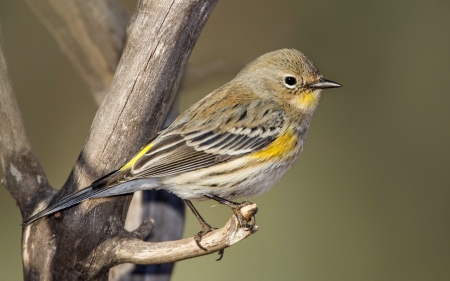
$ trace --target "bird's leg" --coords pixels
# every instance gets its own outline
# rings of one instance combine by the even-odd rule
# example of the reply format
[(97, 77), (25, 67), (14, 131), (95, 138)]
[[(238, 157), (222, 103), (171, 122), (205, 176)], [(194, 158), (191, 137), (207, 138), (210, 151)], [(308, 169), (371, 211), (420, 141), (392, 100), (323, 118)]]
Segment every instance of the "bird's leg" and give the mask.
[(192, 203), (192, 202), (188, 200), (184, 200), (185, 202), (199, 222), (202, 228), (202, 230), (195, 235), (194, 239), (199, 248), (206, 251), (207, 249), (202, 246), (201, 246), (200, 242), (203, 236), (212, 231), (218, 228), (216, 228), (211, 227), (207, 222), (206, 222), (195, 208)]
[(256, 222), (254, 215), (255, 215), (259, 209), (255, 208), (254, 212), (252, 212), (250, 216), (244, 217), (240, 211), (243, 207), (254, 204), (251, 202), (246, 201), (239, 203), (235, 202), (219, 197), (219, 196), (207, 194), (205, 196), (216, 201), (229, 207), (232, 209), (238, 220), (239, 224), (239, 226), (244, 228), (247, 230), (251, 230), (255, 226)]

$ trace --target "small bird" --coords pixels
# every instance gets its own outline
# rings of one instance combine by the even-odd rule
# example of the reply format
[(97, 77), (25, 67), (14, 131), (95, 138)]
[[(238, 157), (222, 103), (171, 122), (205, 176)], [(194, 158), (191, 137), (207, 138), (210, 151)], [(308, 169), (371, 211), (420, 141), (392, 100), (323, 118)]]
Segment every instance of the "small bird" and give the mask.
[(164, 189), (184, 199), (201, 224), (202, 230), (195, 237), (198, 246), (202, 236), (212, 230), (211, 226), (204, 221), (189, 200), (213, 199), (232, 208), (238, 217), (237, 210), (248, 202), (238, 203), (232, 202), (233, 198), (255, 196), (266, 191), (287, 172), (299, 155), (303, 148), (312, 116), (317, 106), (323, 89), (342, 87), (337, 83), (323, 78), (316, 67), (304, 54), (294, 49), (282, 49), (264, 54), (249, 64), (230, 82), (215, 90), (183, 113), (168, 127), (162, 131), (121, 168), (97, 180), (89, 186), (63, 198), (24, 221), (24, 227), (43, 217), (79, 203), (87, 199), (131, 193), (139, 190)]

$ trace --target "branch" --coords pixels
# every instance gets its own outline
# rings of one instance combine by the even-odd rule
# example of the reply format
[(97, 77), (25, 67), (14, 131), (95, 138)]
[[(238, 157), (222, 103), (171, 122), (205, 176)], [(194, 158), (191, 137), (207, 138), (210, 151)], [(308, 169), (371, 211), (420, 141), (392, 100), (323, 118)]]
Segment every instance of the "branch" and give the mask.
[(104, 174), (119, 167), (136, 152), (136, 147), (142, 145), (154, 136), (161, 125), (168, 107), (176, 91), (180, 78), (195, 41), (215, 2), (182, 1), (182, 3), (169, 3), (165, 1), (141, 1), (131, 22), (128, 34), (128, 43), (117, 70), (108, 95), (99, 110), (93, 123), (89, 137), (70, 178), (64, 189), (64, 193), (69, 193), (80, 187), (87, 186), (91, 181)]
[[(27, 0), (28, 4), (44, 23), (47, 28), (57, 41), (59, 46), (75, 67), (90, 88), (98, 104), (100, 105), (111, 82), (114, 71), (121, 55), (125, 38), (125, 30), (130, 17), (122, 8), (119, 2), (115, 0), (81, 1), (77, 0), (60, 1), (47, 0)], [(176, 240), (182, 236), (184, 221), (184, 202), (173, 194), (169, 194), (162, 191), (145, 191), (142, 198), (142, 192), (136, 193), (133, 197), (133, 202), (129, 208), (126, 223), (127, 229), (132, 225), (139, 225), (143, 217), (149, 216), (157, 219), (157, 229), (151, 237), (152, 241), (161, 241), (165, 239)], [(153, 272), (153, 276), (158, 273), (158, 280), (163, 280), (161, 275), (166, 275), (170, 278), (171, 269), (173, 265), (148, 269), (139, 269)], [(177, 97), (167, 116), (163, 126), (168, 126), (178, 115)], [(110, 270), (110, 275), (123, 278), (124, 271), (131, 274), (132, 268), (128, 266), (124, 267), (119, 266)]]
[(116, 68), (120, 58), (125, 40), (125, 30), (130, 17), (118, 0), (98, 0), (94, 1), (76, 0), (27, 0), (28, 4), (45, 25), (77, 71), (88, 85), (98, 104), (102, 102), (111, 83)]
[[(127, 42), (107, 95), (97, 113), (92, 125), (88, 139), (66, 183), (53, 201), (86, 186), (99, 177), (121, 166), (143, 145), (154, 136), (161, 126), (181, 80), (181, 76), (197, 39), (217, 0), (188, 0), (184, 1), (148, 0), (140, 0), (127, 31)], [(36, 230), (49, 229), (52, 234), (52, 244), (56, 250), (46, 259), (50, 263), (43, 264), (41, 268), (31, 267), (25, 269), (24, 274), (28, 280), (35, 278), (52, 267), (51, 279), (58, 280), (78, 279), (91, 280), (104, 279), (110, 265), (102, 256), (99, 247), (102, 243), (123, 233), (123, 223), (131, 196), (117, 196), (86, 201), (63, 212), (59, 215), (40, 220), (26, 229), (23, 242), (25, 249), (32, 249), (41, 237), (35, 233)], [(27, 253), (32, 261), (43, 257), (35, 250), (31, 254)]]
[[(254, 226), (250, 229), (241, 228), (237, 219), (234, 214), (224, 227), (213, 231), (204, 236), (201, 241), (201, 245), (207, 249), (206, 251), (199, 248), (193, 237), (180, 240), (155, 243), (149, 243), (136, 238), (132, 238), (128, 237), (119, 239), (115, 238), (104, 242), (104, 244), (99, 248), (112, 250), (112, 258), (111, 262), (114, 264), (120, 263), (153, 264), (169, 263), (210, 254), (224, 249), (246, 238), (254, 233), (258, 230), (258, 226)], [(240, 210), (243, 216), (250, 219), (256, 213), (257, 209), (256, 204), (252, 204), (244, 207)]]
[(34, 207), (33, 203), (49, 198), (55, 191), (50, 186), (39, 162), (33, 152), (24, 127), (23, 120), (12, 87), (11, 81), (9, 77), (7, 65), (3, 50), (2, 36), (0, 31), (0, 131), (0, 153), (1, 167), (4, 174), (4, 178), (2, 182), (15, 200), (20, 208), (23, 217), (29, 216)]

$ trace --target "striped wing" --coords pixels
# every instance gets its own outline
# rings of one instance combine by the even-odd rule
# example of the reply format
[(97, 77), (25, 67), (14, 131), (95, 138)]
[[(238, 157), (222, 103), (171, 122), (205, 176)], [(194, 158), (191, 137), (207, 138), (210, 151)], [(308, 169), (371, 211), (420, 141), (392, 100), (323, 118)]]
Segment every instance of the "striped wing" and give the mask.
[[(281, 111), (272, 111), (268, 113), (262, 106), (254, 105), (243, 105), (241, 110), (235, 110), (236, 114), (234, 122), (229, 122), (226, 126), (219, 122), (210, 122), (221, 126), (215, 128), (200, 124), (201, 130), (193, 130), (188, 123), (176, 122), (165, 130), (152, 142), (143, 149), (128, 163), (120, 170), (104, 177), (93, 184), (94, 188), (99, 188), (111, 186), (127, 181), (144, 178), (164, 177), (176, 174), (193, 171), (228, 161), (262, 149), (270, 144), (280, 133), (285, 122), (279, 118), (284, 116)], [(247, 125), (243, 117), (244, 113), (259, 119), (251, 121)]]
[(128, 180), (139, 178), (162, 177), (191, 171), (203, 168), (230, 160), (263, 148), (273, 141), (274, 136), (265, 136), (267, 137), (241, 135), (233, 133), (214, 133), (210, 131), (204, 132), (194, 132), (184, 135), (171, 135), (157, 144), (147, 153), (137, 160), (126, 176)]

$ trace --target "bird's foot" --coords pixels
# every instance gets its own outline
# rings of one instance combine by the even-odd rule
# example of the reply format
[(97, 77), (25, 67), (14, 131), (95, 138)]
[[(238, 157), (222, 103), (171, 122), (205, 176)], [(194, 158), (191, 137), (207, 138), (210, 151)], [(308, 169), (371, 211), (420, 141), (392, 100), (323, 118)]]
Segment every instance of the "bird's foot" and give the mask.
[[(247, 201), (243, 201), (245, 202), (238, 203), (234, 202), (233, 206), (230, 206), (232, 209), (239, 223), (239, 226), (245, 229), (246, 230), (252, 230), (253, 228), (256, 224), (255, 214), (257, 213), (258, 209), (257, 207), (252, 208), (255, 204), (251, 202)], [(242, 211), (247, 208), (249, 208), (249, 212), (244, 212)]]
[(240, 203), (227, 200), (223, 198), (213, 195), (208, 195), (206, 196), (222, 204), (226, 205), (232, 209), (238, 221), (240, 227), (246, 230), (252, 230), (256, 223), (255, 214), (257, 213), (258, 209), (254, 203), (246, 201)]
[(203, 237), (204, 236), (210, 232), (211, 232), (217, 229), (217, 228), (212, 227), (204, 221), (203, 222), (202, 224), (201, 222), (202, 230), (197, 233), (194, 237), (194, 239), (196, 243), (199, 248), (205, 251), (207, 251), (207, 249), (200, 244), (201, 241)]

